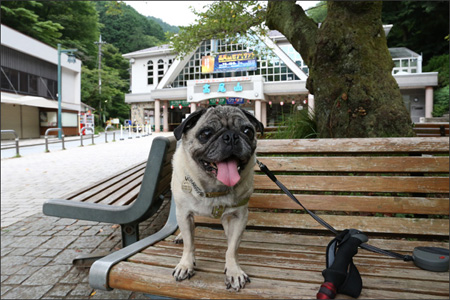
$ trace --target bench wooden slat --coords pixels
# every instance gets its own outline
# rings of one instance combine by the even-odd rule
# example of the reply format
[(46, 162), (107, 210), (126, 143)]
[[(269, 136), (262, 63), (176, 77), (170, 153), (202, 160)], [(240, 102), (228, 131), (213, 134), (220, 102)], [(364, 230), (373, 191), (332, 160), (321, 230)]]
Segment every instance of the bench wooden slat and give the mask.
[(126, 197), (131, 191), (131, 193), (137, 189), (140, 189), (140, 187), (142, 180), (144, 174), (143, 173), (136, 176), (136, 177), (120, 186), (121, 187), (117, 187), (112, 191), (108, 191), (107, 195), (105, 191), (106, 196), (100, 201), (95, 202), (97, 203), (108, 204), (114, 204), (119, 200), (124, 197)]
[[(289, 244), (310, 246), (325, 247), (329, 243), (333, 236), (330, 234), (329, 236), (321, 235), (310, 235), (302, 233), (290, 233), (290, 234), (259, 230), (246, 230), (243, 235), (242, 242), (254, 242), (260, 244), (264, 244), (268, 243), (275, 244)], [(392, 251), (409, 252), (415, 247), (422, 246), (424, 245), (424, 241), (412, 240), (404, 241), (406, 240), (376, 238), (369, 236), (369, 244)], [(212, 239), (226, 239), (224, 231), (200, 226), (195, 228), (196, 236)], [(432, 247), (437, 247), (448, 248), (449, 244), (448, 242), (440, 242), (426, 241), (426, 245)], [(372, 253), (368, 251), (360, 251), (360, 255), (364, 253), (367, 254)], [(388, 259), (387, 257), (374, 254), (383, 259)], [(178, 231), (171, 237), (174, 237), (180, 232)], [(172, 241), (170, 236), (165, 240)], [(392, 261), (401, 262), (404, 266), (403, 261), (393, 260)]]
[[(353, 212), (382, 213), (424, 214), (444, 215), (448, 214), (449, 208), (449, 201), (445, 198), (405, 197), (383, 196), (363, 196), (341, 195), (321, 195), (299, 194), (293, 194), (297, 199), (310, 210), (315, 211), (328, 211)], [(249, 208), (276, 209), (297, 209), (302, 210), (302, 208), (285, 194), (265, 193), (253, 193), (250, 199)], [(333, 203), (332, 207), (329, 203)]]
[[(449, 173), (449, 157), (370, 157), (339, 157), (333, 156), (331, 157), (258, 157), (258, 160), (266, 165), (273, 172), (357, 172), (363, 172), (365, 173), (374, 172), (405, 173), (410, 172), (436, 173), (444, 172)], [(257, 164), (254, 171), (260, 171)]]
[(142, 162), (137, 164), (124, 171), (107, 178), (94, 183), (88, 186), (66, 195), (66, 196), (61, 198), (75, 201), (82, 201), (86, 198), (89, 198), (90, 196), (95, 194), (107, 187), (120, 181), (135, 173), (145, 169), (147, 161)]
[(95, 193), (88, 198), (84, 200), (85, 202), (98, 203), (108, 204), (112, 203), (116, 200), (122, 195), (127, 193), (129, 189), (133, 189), (136, 185), (136, 184), (140, 185), (145, 171), (145, 167), (144, 169), (139, 171), (122, 179), (122, 180), (103, 188), (102, 190)]
[[(172, 297), (198, 298), (199, 296), (212, 299), (250, 299), (254, 298), (259, 299), (265, 298), (286, 299), (313, 299), (318, 290), (317, 283), (308, 283), (296, 281), (266, 279), (264, 278), (252, 277), (251, 288), (247, 287), (238, 293), (234, 293), (223, 288), (223, 270), (217, 270), (214, 272), (197, 271), (194, 279), (173, 283), (173, 278), (171, 275), (173, 267), (164, 267), (124, 262), (113, 267), (109, 275), (111, 287), (122, 289), (155, 294)], [(360, 298), (385, 299), (429, 299), (429, 295), (416, 292), (397, 292), (390, 289), (382, 290), (365, 288), (362, 292)], [(447, 299), (449, 296), (439, 296), (437, 295), (432, 298), (439, 299)], [(339, 294), (336, 299), (349, 299)], [(432, 293), (436, 289), (429, 289)], [(287, 273), (291, 273), (291, 270), (286, 270)], [(153, 274), (159, 274), (155, 277)]]
[(145, 165), (137, 169), (133, 169), (133, 171), (116, 177), (112, 178), (108, 181), (86, 190), (82, 193), (68, 200), (75, 201), (90, 202), (94, 203), (100, 200), (104, 197), (109, 194), (117, 188), (122, 186), (131, 180), (139, 176), (142, 176), (145, 170)]
[[(334, 215), (318, 215), (338, 230), (344, 230), (350, 228), (356, 228), (364, 232), (374, 232), (382, 234), (392, 234), (415, 235), (425, 234), (428, 236), (436, 235), (437, 236), (448, 236), (449, 230), (449, 219), (431, 219), (383, 217), (340, 216)], [(288, 213), (282, 214), (278, 213), (258, 212), (250, 212), (249, 217), (248, 226), (262, 227), (276, 229), (318, 230), (323, 231), (327, 230), (318, 223), (310, 216), (306, 214), (292, 214)], [(197, 216), (194, 220), (201, 224), (220, 224), (220, 220)], [(422, 228), (427, 228), (425, 233)]]
[[(325, 268), (326, 262), (325, 255), (326, 245), (323, 245), (317, 253), (304, 252), (301, 250), (296, 251), (291, 249), (285, 250), (283, 246), (289, 246), (286, 244), (278, 244), (260, 243), (258, 247), (249, 247), (245, 242), (240, 248), (239, 255), (242, 259), (243, 265), (247, 265), (267, 266), (275, 268), (285, 268), (305, 270), (312, 270), (320, 272)], [(444, 273), (434, 273), (429, 276), (428, 271), (417, 269), (412, 262), (405, 262), (398, 260), (390, 259), (361, 249), (358, 254), (354, 259), (356, 264), (360, 267), (361, 274), (370, 276), (383, 277), (389, 277), (397, 279), (418, 279), (425, 276), (430, 281), (445, 283), (447, 279)], [(182, 246), (169, 243), (160, 242), (129, 258), (128, 261), (138, 263), (150, 263), (155, 256), (154, 263), (160, 265), (168, 266), (177, 264), (177, 260), (182, 254)], [(223, 263), (225, 262), (225, 256), (227, 245), (225, 241), (220, 245), (217, 244), (217, 240), (202, 239), (197, 236), (197, 240), (200, 240), (197, 258)], [(302, 249), (307, 249), (310, 245), (305, 245)], [(170, 265), (163, 265), (170, 261)], [(319, 283), (324, 279), (321, 276)]]
[[(224, 260), (226, 249), (226, 239), (223, 232), (200, 227), (196, 229), (197, 261), (196, 273), (193, 279), (175, 283), (171, 274), (182, 253), (182, 245), (172, 243), (174, 235), (129, 258), (127, 262), (122, 262), (112, 268), (110, 275), (110, 283), (111, 287), (152, 293), (172, 297), (195, 297), (201, 295), (208, 298), (254, 298), (282, 298), (309, 299), (314, 298), (323, 279), (321, 272), (325, 267), (325, 258), (323, 254), (309, 252), (309, 245), (302, 245), (292, 240), (297, 237), (302, 242), (306, 237), (302, 235), (278, 234), (280, 243), (263, 242), (269, 233), (257, 231), (245, 231), (240, 250), (240, 259), (242, 267), (253, 280), (246, 288), (237, 293), (225, 290), (222, 285)], [(363, 279), (364, 287), (360, 298), (425, 299), (431, 296), (437, 299), (446, 298), (448, 294), (448, 273), (433, 273), (415, 268), (411, 262), (406, 263), (375, 254), (371, 258), (363, 257), (366, 252), (362, 250), (354, 257)], [(325, 252), (326, 242), (324, 238), (320, 243), (321, 252)], [(259, 241), (257, 246), (252, 245), (248, 238)], [(348, 298), (338, 294), (337, 300)], [(310, 236), (308, 240), (317, 242), (316, 238)], [(298, 250), (293, 249), (297, 244)]]
[(276, 147), (273, 146), (273, 140), (258, 140), (257, 155), (276, 154), (290, 154), (313, 153), (352, 153), (356, 154), (363, 153), (372, 153), (376, 154), (381, 153), (443, 153), (448, 154), (449, 148), (448, 139), (442, 138), (391, 138), (387, 139), (381, 138), (360, 138), (357, 143), (352, 139), (342, 138), (344, 139), (308, 139), (294, 140), (290, 139), (282, 140), (276, 140)]
[[(326, 191), (349, 192), (391, 192), (414, 193), (444, 193), (448, 192), (449, 178), (441, 177), (414, 177), (392, 176), (381, 177), (367, 176), (303, 176), (296, 178), (286, 175), (280, 175), (276, 177), (290, 190), (305, 191)], [(265, 175), (255, 175), (254, 182), (255, 190), (279, 190), (278, 186)]]
[[(252, 258), (241, 253), (241, 257), (245, 258), (245, 264), (242, 265), (251, 278), (260, 278), (282, 280), (291, 280), (295, 279), (305, 281), (319, 285), (324, 281), (321, 272), (323, 270), (325, 262), (314, 260), (313, 264), (306, 265), (293, 258), (290, 263), (276, 258), (270, 258), (265, 254)], [(414, 279), (409, 279), (407, 285), (401, 284), (405, 281), (401, 276), (410, 276), (417, 279), (417, 275), (411, 276), (414, 271), (410, 269), (403, 273), (400, 266), (393, 270), (387, 269), (392, 265), (386, 266), (382, 266), (382, 261), (378, 260), (381, 266), (370, 269), (364, 266), (359, 262), (362, 260), (355, 258), (357, 265), (361, 266), (360, 271), (363, 276), (365, 275), (364, 288), (373, 289), (373, 288), (403, 292), (407, 291), (411, 292), (426, 293), (430, 293), (430, 281), (426, 281)], [(198, 270), (207, 272), (220, 273), (220, 265), (224, 264), (225, 246), (212, 251), (206, 252), (200, 251), (197, 260)], [(167, 267), (175, 266), (178, 262), (178, 258), (181, 253), (181, 248), (170, 256), (154, 254), (150, 255), (138, 254), (129, 259), (129, 262)], [(434, 294), (443, 296), (448, 285), (444, 282), (433, 282), (432, 284), (435, 288)], [(381, 282), (377, 276), (387, 276), (391, 277), (389, 281), (383, 280)]]

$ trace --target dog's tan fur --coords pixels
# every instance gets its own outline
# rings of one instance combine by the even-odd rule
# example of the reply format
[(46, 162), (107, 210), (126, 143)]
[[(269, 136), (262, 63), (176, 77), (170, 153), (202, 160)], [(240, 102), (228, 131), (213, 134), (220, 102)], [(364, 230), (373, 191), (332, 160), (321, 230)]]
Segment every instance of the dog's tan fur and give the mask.
[[(237, 257), (237, 252), (242, 234), (246, 226), (248, 214), (248, 203), (234, 208), (244, 199), (249, 198), (253, 191), (253, 168), (256, 161), (255, 153), (256, 143), (256, 130), (262, 130), (262, 124), (239, 109), (232, 107), (219, 107), (203, 112), (195, 121), (187, 120), (190, 124), (177, 132), (179, 138), (182, 131), (182, 138), (174, 155), (173, 162), (172, 191), (176, 205), (176, 214), (184, 245), (182, 257), (173, 274), (176, 280), (183, 280), (194, 275), (195, 258), (194, 253), (194, 215), (212, 217), (213, 207), (222, 205), (227, 207), (221, 217), (221, 221), (228, 241), (228, 247), (226, 254), (225, 272), (226, 276), (225, 281), (227, 288), (232, 288), (237, 291), (245, 286), (249, 279), (245, 272), (240, 268)], [(228, 187), (207, 172), (195, 158), (199, 156), (221, 156), (222, 154), (213, 154), (209, 152), (218, 151), (223, 147), (221, 132), (225, 130), (240, 132), (245, 127), (253, 126), (255, 133), (251, 140), (242, 134), (235, 144), (242, 143), (237, 150), (246, 162), (244, 168), (240, 170), (240, 180), (235, 186)], [(205, 127), (212, 128), (217, 136), (216, 138), (203, 144), (198, 141), (198, 135)], [(223, 194), (212, 198), (199, 194), (198, 190), (206, 193), (215, 192)], [(189, 184), (192, 190), (188, 191), (183, 186), (186, 182), (186, 177), (190, 178)]]

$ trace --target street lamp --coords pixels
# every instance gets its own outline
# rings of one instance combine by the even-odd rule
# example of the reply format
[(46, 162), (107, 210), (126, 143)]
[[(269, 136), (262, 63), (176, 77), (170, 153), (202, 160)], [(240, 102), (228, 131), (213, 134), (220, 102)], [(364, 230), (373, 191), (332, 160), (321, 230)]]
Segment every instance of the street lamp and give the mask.
[(76, 59), (73, 53), (77, 51), (77, 49), (67, 49), (65, 50), (61, 49), (61, 44), (58, 44), (58, 128), (60, 129), (58, 132), (58, 138), (61, 139), (62, 129), (62, 119), (61, 114), (62, 116), (61, 101), (61, 53), (69, 53), (68, 56), (68, 62), (71, 63), (75, 63)]

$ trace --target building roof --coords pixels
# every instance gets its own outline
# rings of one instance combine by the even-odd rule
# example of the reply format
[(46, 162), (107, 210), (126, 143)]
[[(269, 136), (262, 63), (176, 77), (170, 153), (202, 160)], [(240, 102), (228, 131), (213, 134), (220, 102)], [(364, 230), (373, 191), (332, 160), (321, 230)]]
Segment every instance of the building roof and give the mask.
[(128, 53), (122, 55), (124, 56), (122, 57), (129, 58), (140, 56), (146, 56), (160, 54), (166, 52), (171, 52), (172, 49), (171, 49), (169, 44), (165, 44), (157, 46), (156, 46)]
[(398, 58), (418, 57), (420, 56), (420, 55), (409, 49), (404, 47), (398, 47), (396, 48), (389, 48), (389, 51), (393, 59)]

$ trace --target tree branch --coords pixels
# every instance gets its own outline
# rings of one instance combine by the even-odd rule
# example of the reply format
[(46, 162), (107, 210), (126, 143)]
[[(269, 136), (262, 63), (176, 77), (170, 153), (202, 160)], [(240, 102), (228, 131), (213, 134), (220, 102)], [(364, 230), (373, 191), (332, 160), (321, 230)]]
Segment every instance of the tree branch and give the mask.
[(296, 0), (286, 1), (281, 1), (271, 0), (268, 4), (266, 16), (266, 25), (271, 29), (280, 31), (300, 54), (305, 62), (308, 66), (312, 66), (312, 58), (315, 51), (315, 42), (318, 29), (317, 24), (310, 18), (306, 14), (300, 6), (295, 4)]

